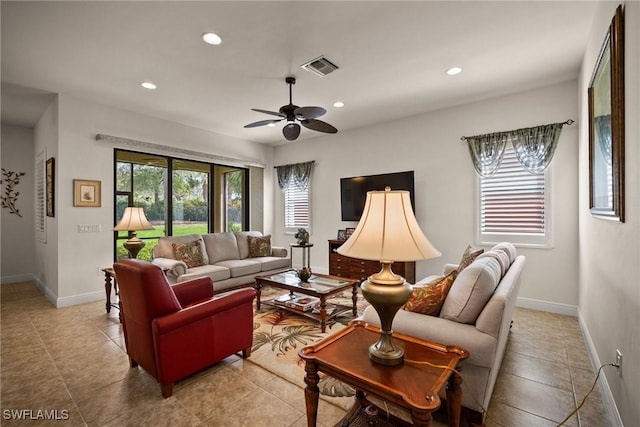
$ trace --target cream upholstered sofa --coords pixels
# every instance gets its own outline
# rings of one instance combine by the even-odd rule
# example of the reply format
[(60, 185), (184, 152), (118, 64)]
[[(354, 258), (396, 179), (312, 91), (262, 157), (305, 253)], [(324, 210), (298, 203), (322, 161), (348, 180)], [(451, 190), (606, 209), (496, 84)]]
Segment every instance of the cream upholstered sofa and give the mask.
[[(484, 412), (488, 407), (504, 354), (520, 284), (520, 278), (526, 257), (517, 255), (515, 247), (510, 243), (501, 243), (480, 255), (467, 267), (458, 274), (447, 295), (441, 310), (439, 316), (429, 316), (400, 309), (393, 321), (393, 331), (447, 345), (457, 345), (469, 351), (470, 357), (462, 363), (463, 390), (462, 401), (464, 410), (474, 423), (481, 424), (484, 420)], [(379, 326), (379, 318), (373, 307), (366, 307), (362, 317), (368, 323)], [(445, 275), (458, 268), (458, 265), (446, 264), (444, 271)], [(416, 286), (427, 283), (438, 276), (430, 276), (418, 282)], [(445, 394), (441, 391), (441, 398), (445, 399)]]
[[(254, 277), (258, 275), (266, 275), (292, 267), (287, 248), (270, 247), (270, 236), (264, 236), (258, 231), (237, 232), (213, 233), (161, 237), (152, 252), (153, 256), (152, 263), (166, 269), (168, 279), (172, 284), (199, 277), (210, 277), (213, 281), (214, 291), (219, 292), (254, 284)], [(202, 264), (190, 267), (185, 261), (180, 259), (178, 249), (187, 245), (192, 245), (200, 261), (195, 264)], [(268, 252), (256, 257), (250, 253), (250, 239), (260, 239), (261, 243), (269, 242), (267, 247), (261, 246)]]

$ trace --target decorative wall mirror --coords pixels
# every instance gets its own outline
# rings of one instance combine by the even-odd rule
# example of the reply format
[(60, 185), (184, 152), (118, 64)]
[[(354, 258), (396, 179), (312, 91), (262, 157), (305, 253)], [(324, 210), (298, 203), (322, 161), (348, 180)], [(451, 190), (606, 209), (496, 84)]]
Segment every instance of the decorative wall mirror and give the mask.
[(619, 5), (610, 26), (598, 58), (588, 90), (589, 126), (589, 147), (590, 211), (594, 215), (624, 222), (624, 27), (623, 8)]

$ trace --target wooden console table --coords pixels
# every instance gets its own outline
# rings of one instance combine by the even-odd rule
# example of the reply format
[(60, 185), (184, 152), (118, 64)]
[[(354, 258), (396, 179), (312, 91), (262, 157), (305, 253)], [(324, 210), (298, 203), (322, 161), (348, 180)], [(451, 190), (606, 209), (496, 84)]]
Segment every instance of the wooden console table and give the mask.
[[(364, 260), (345, 256), (337, 253), (337, 249), (346, 241), (338, 240), (328, 240), (329, 254), (329, 274), (333, 276), (348, 277), (362, 281), (371, 275), (379, 272), (381, 268), (380, 261)], [(411, 284), (415, 283), (415, 262), (394, 262), (391, 267), (395, 273), (405, 278)]]
[[(461, 361), (470, 355), (467, 351), (455, 346), (446, 346), (395, 333), (393, 335), (395, 343), (405, 350), (405, 363), (397, 366), (385, 366), (371, 361), (368, 356), (368, 347), (378, 340), (379, 329), (356, 320), (343, 330), (313, 345), (302, 348), (298, 353), (305, 362), (305, 397), (308, 427), (316, 427), (319, 392), (318, 384), (320, 371), (354, 387), (357, 391), (355, 405), (347, 414), (343, 420), (345, 426), (363, 406), (371, 404), (366, 400), (367, 393), (409, 411), (414, 426), (430, 426), (432, 418), (431, 413), (439, 408), (441, 402), (438, 393), (446, 385), (447, 403), (449, 426), (458, 427), (460, 422), (461, 404), (461, 388), (462, 378), (453, 369), (458, 368)], [(393, 416), (394, 425), (404, 425), (409, 424)], [(427, 364), (415, 363), (417, 361), (428, 362), (436, 367)], [(379, 408), (379, 412), (385, 412)]]

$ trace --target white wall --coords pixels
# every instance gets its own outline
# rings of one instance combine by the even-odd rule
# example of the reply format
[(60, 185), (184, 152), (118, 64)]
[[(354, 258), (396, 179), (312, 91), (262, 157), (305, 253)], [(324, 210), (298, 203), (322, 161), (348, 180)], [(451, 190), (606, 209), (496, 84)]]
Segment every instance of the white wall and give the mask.
[[(57, 149), (56, 218), (48, 223), (46, 249), (37, 250), (36, 274), (50, 291), (49, 296), (58, 306), (62, 306), (104, 298), (103, 276), (97, 273), (99, 267), (111, 265), (113, 261), (113, 231), (114, 222), (113, 187), (114, 176), (113, 153), (114, 147), (136, 149), (125, 144), (116, 144), (94, 139), (98, 133), (196, 151), (202, 153), (235, 158), (265, 165), (264, 187), (265, 201), (264, 212), (273, 212), (271, 202), (267, 197), (272, 194), (273, 166), (271, 148), (264, 146), (114, 108), (104, 106), (62, 94), (56, 103), (40, 121), (36, 129), (36, 151), (40, 146), (48, 144), (48, 156)], [(102, 184), (102, 206), (98, 208), (73, 207), (73, 179), (99, 180)], [(78, 233), (79, 224), (100, 226), (102, 231), (94, 233)], [(265, 232), (271, 232), (272, 217), (265, 216)], [(156, 153), (174, 155), (157, 149)], [(137, 151), (151, 151), (144, 148)]]
[(640, 322), (640, 171), (638, 166), (640, 159), (640, 39), (640, 3), (629, 1), (625, 3), (625, 115), (625, 173), (626, 223), (619, 223), (592, 217), (589, 212), (589, 181), (587, 88), (605, 35), (617, 6), (618, 2), (604, 2), (600, 4), (589, 36), (588, 45), (583, 61), (580, 77), (579, 182), (579, 227), (580, 235), (579, 248), (580, 282), (579, 305), (581, 319), (585, 327), (589, 342), (595, 352), (595, 364), (614, 362), (616, 349), (621, 349), (623, 362), (620, 372), (610, 366), (604, 370), (608, 387), (611, 391), (623, 423), (628, 426), (636, 425), (640, 419), (640, 407), (637, 403), (640, 395), (640, 336), (638, 329)]
[[(33, 137), (33, 129), (14, 126), (2, 125), (1, 130), (1, 165), (4, 170), (26, 173), (15, 188), (20, 194), (16, 202), (16, 206), (22, 216), (11, 214), (8, 208), (1, 208), (1, 251), (2, 255), (1, 268), (2, 283), (6, 283), (14, 281), (28, 280), (34, 272), (34, 255), (35, 250), (34, 233), (34, 179), (33, 166), (34, 160)], [(4, 194), (5, 183), (2, 188)]]
[[(339, 178), (344, 177), (411, 170), (415, 170), (416, 216), (424, 232), (443, 255), (439, 259), (417, 262), (416, 278), (440, 272), (444, 263), (458, 261), (464, 249), (474, 238), (474, 196), (475, 174), (465, 143), (460, 140), (461, 136), (553, 123), (577, 118), (577, 81), (572, 81), (521, 93), (425, 114), (362, 129), (279, 146), (275, 151), (274, 164), (279, 165), (312, 160), (316, 161), (312, 183), (312, 216), (313, 226), (311, 240), (315, 245), (312, 250), (312, 271), (323, 272), (328, 270), (327, 240), (336, 237), (337, 229), (356, 225), (340, 221), (340, 195)], [(553, 249), (520, 248), (519, 252), (527, 256), (521, 292), (522, 303), (554, 311), (575, 313), (578, 300), (577, 259), (577, 125), (563, 128), (551, 169), (554, 209), (555, 245)], [(276, 190), (276, 240), (285, 244), (294, 241), (293, 236), (284, 234), (282, 215), (282, 195)]]

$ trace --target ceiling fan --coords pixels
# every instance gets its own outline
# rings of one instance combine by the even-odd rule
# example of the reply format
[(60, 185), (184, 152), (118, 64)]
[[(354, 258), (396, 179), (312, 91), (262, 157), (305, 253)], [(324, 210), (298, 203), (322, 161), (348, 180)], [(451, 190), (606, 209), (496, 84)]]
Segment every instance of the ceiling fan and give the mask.
[(331, 125), (323, 121), (316, 119), (326, 113), (325, 109), (321, 107), (313, 106), (300, 107), (292, 103), (292, 86), (296, 81), (295, 77), (286, 77), (285, 81), (289, 86), (289, 104), (281, 107), (278, 112), (259, 109), (251, 109), (254, 111), (281, 117), (277, 119), (262, 120), (245, 125), (244, 128), (250, 128), (273, 124), (286, 120), (287, 122), (283, 129), (283, 135), (289, 142), (297, 139), (300, 133), (301, 128), (297, 121), (305, 127), (312, 130), (327, 133), (337, 133), (337, 129)]

